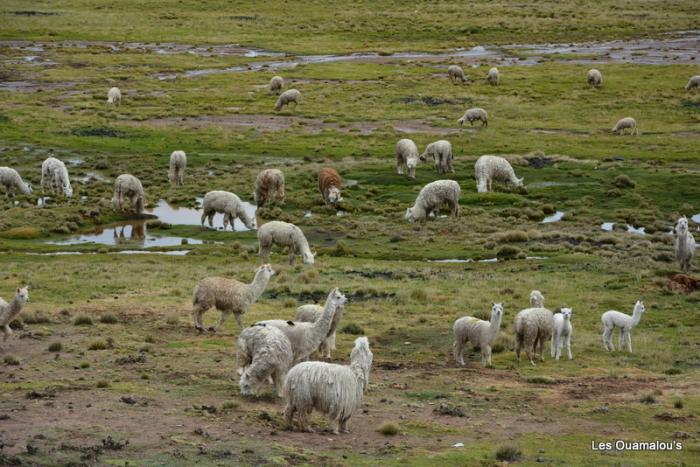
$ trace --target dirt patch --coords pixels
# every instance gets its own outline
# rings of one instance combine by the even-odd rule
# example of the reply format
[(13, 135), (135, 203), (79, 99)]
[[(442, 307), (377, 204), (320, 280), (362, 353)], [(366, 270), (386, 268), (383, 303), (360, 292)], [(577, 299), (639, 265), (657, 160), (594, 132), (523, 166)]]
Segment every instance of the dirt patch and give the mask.
[(635, 393), (650, 388), (657, 388), (658, 384), (660, 380), (653, 378), (592, 378), (577, 378), (573, 380), (561, 382), (562, 388), (562, 394), (571, 399), (583, 400), (592, 399), (609, 400), (609, 398), (621, 394)]
[(224, 128), (252, 128), (258, 131), (267, 132), (285, 131), (294, 128), (298, 128), (309, 134), (318, 134), (325, 130), (331, 130), (346, 133), (356, 133), (362, 135), (369, 135), (381, 129), (388, 129), (404, 133), (452, 134), (459, 133), (460, 129), (434, 127), (418, 120), (393, 121), (384, 123), (360, 121), (340, 123), (324, 121), (317, 119), (304, 117), (277, 115), (247, 114), (230, 114), (219, 116), (174, 117), (155, 118), (143, 121), (132, 121), (127, 123), (134, 126), (148, 125), (157, 128), (175, 127), (182, 128), (198, 129), (216, 126)]
[(58, 15), (58, 13), (52, 12), (46, 12), (31, 10), (21, 10), (17, 11), (13, 11), (9, 13), (16, 16), (54, 16)]
[(119, 138), (127, 136), (124, 132), (117, 130), (109, 128), (93, 127), (84, 127), (71, 130), (71, 134), (75, 136), (90, 137), (112, 137)]
[(467, 97), (454, 99), (446, 98), (445, 99), (431, 96), (422, 96), (418, 97), (414, 96), (396, 98), (393, 102), (398, 103), (403, 103), (407, 104), (416, 103), (422, 103), (431, 106), (447, 105), (468, 104), (472, 102), (472, 99)]
[(700, 289), (700, 280), (691, 277), (683, 274), (676, 274), (669, 280), (665, 281), (665, 285), (668, 290), (677, 291), (681, 291), (685, 293), (691, 293)]
[(549, 157), (543, 156), (534, 156), (526, 158), (529, 167), (532, 167), (538, 169), (548, 167), (554, 164), (554, 159)]

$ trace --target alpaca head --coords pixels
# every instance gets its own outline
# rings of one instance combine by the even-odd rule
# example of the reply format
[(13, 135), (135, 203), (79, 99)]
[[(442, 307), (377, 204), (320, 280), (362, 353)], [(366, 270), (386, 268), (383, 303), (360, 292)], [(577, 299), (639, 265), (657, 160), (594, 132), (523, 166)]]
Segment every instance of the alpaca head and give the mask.
[(570, 308), (561, 308), (560, 312), (562, 315), (564, 320), (570, 320), (572, 313), (572, 309)]
[(640, 315), (645, 312), (645, 307), (642, 301), (637, 301), (634, 307), (633, 313), (636, 314), (640, 314)]
[(309, 251), (307, 252), (302, 252), (302, 262), (305, 264), (309, 264), (314, 265), (315, 261), (316, 252), (313, 252)]
[(339, 202), (343, 201), (343, 199), (341, 195), (341, 190), (337, 187), (332, 186), (328, 190), (328, 201), (332, 204), (334, 205), (339, 203)]
[(536, 290), (532, 290), (530, 296), (530, 303), (532, 307), (537, 307), (541, 308), (544, 307), (544, 297), (540, 291)]
[(465, 119), (465, 117), (462, 117), (458, 119), (458, 122), (460, 126), (463, 126)]
[(264, 278), (269, 280), (270, 276), (271, 278), (275, 273), (270, 264), (264, 264), (260, 266), (259, 266), (256, 271), (256, 275), (259, 274), (257, 273), (262, 274)]
[(516, 177), (514, 184), (515, 187), (523, 187), (524, 181), (524, 177), (520, 178), (518, 178)]
[(405, 214), (405, 219), (412, 223), (416, 221), (416, 217), (413, 208), (407, 208)]
[(63, 191), (65, 196), (68, 197), (72, 197), (73, 195), (73, 190), (71, 185), (69, 184), (67, 184), (63, 186)]
[(255, 386), (251, 380), (247, 371), (244, 371), (240, 378), (239, 383), (239, 387), (242, 395), (253, 395), (255, 392)]
[(334, 288), (328, 295), (326, 303), (334, 303), (336, 308), (344, 307), (347, 302), (347, 298), (338, 288)]
[(678, 219), (676, 226), (676, 234), (680, 236), (684, 236), (687, 234), (688, 230), (688, 221), (686, 217), (682, 215), (682, 217)]
[(21, 302), (19, 303), (25, 304), (29, 302), (29, 299), (28, 286), (24, 286), (26, 287), (16, 289), (16, 298)]
[(502, 318), (504, 312), (502, 303), (493, 303), (492, 306), (492, 320), (498, 320)]

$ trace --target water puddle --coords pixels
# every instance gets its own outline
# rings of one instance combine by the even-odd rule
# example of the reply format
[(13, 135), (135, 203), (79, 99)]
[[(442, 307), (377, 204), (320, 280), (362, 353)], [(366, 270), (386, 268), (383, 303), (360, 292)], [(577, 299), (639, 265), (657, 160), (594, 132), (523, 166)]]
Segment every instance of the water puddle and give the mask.
[[(645, 227), (635, 227), (629, 224), (626, 224), (627, 232), (631, 234), (646, 235)], [(600, 227), (603, 231), (612, 232), (616, 223), (614, 222), (603, 222)]]
[(541, 222), (542, 223), (552, 223), (556, 222), (561, 221), (564, 216), (565, 213), (562, 211), (556, 211), (555, 213), (551, 215), (544, 218)]
[(107, 245), (111, 246), (116, 245), (131, 245), (146, 248), (155, 246), (164, 247), (178, 246), (185, 244), (203, 244), (202, 240), (170, 236), (154, 236), (148, 234), (145, 220), (131, 223), (124, 223), (101, 227), (96, 228), (91, 231), (69, 237), (63, 240), (49, 241), (44, 243), (56, 245), (72, 245), (93, 243)]
[(691, 216), (691, 220), (696, 223), (700, 224), (700, 213)]
[(87, 184), (93, 182), (91, 181), (96, 181), (108, 184), (109, 180), (100, 174), (95, 172), (87, 172), (84, 176), (76, 177), (72, 177), (73, 180), (79, 182), (83, 184)]
[(124, 255), (147, 254), (160, 255), (179, 256), (184, 256), (188, 254), (191, 250), (180, 250), (158, 251), (134, 250), (123, 250), (115, 253), (118, 254)]

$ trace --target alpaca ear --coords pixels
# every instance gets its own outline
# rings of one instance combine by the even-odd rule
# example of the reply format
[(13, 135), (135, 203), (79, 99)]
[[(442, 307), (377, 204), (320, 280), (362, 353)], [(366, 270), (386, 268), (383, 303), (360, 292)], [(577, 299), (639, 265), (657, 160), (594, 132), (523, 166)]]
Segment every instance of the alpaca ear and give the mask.
[(16, 293), (19, 294), (21, 290), (19, 287), (16, 289)]

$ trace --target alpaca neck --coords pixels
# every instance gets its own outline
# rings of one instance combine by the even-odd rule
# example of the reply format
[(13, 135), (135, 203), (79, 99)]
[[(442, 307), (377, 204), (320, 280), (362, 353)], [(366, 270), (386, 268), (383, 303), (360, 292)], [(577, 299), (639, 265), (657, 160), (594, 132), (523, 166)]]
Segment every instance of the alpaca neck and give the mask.
[(331, 299), (327, 300), (322, 314), (319, 319), (315, 321), (311, 329), (314, 337), (314, 341), (318, 340), (319, 345), (321, 340), (326, 337), (330, 328), (333, 317), (337, 309), (337, 305), (335, 301)]
[(257, 300), (264, 291), (269, 279), (263, 272), (264, 271), (259, 271), (256, 275), (253, 281), (249, 286), (249, 289), (252, 293), (254, 297), (254, 300)]
[(634, 310), (632, 317), (631, 323), (631, 327), (635, 327), (640, 321), (641, 317), (641, 312), (639, 312), (636, 310)]
[(501, 316), (499, 315), (498, 317), (494, 316), (491, 317), (489, 330), (491, 339), (493, 339), (497, 334), (500, 328), (501, 320)]
[(350, 367), (354, 374), (357, 380), (360, 387), (364, 387), (365, 381), (365, 370), (362, 365), (358, 362), (351, 362), (351, 363)]
[(685, 231), (678, 235), (678, 243), (680, 250), (684, 250), (688, 249), (689, 238), (688, 237), (688, 233), (689, 232)]
[(18, 314), (21, 310), (23, 303), (19, 296), (17, 295), (16, 294), (12, 301), (9, 305), (9, 316), (13, 317)]

